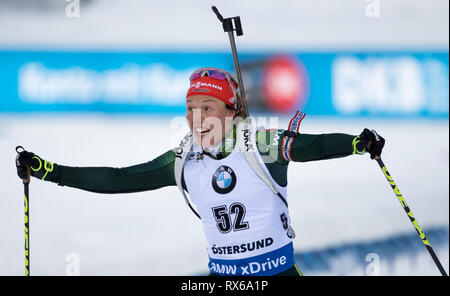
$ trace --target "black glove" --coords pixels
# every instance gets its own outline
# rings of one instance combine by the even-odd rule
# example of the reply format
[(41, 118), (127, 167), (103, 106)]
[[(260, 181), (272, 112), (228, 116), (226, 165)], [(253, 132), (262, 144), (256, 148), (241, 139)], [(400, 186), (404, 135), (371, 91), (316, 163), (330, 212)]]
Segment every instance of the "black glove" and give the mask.
[(385, 143), (385, 139), (377, 134), (376, 130), (370, 130), (365, 128), (362, 133), (353, 140), (354, 153), (363, 154), (366, 152), (369, 152), (371, 156), (371, 159), (373, 159), (377, 156), (380, 156)]
[(30, 152), (24, 150), (18, 153), (16, 160), (17, 175), (23, 180), (28, 178), (28, 167), (30, 170), (31, 176), (44, 180), (48, 173), (53, 171), (53, 163), (42, 159), (38, 156), (31, 152)]

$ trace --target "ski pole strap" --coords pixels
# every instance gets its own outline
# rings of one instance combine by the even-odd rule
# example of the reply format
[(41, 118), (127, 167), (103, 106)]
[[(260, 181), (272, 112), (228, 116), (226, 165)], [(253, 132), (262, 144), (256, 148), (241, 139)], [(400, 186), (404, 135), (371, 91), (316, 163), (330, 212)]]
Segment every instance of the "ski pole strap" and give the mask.
[(175, 157), (174, 172), (176, 184), (184, 198), (186, 203), (194, 214), (200, 219), (202, 219), (198, 213), (191, 204), (189, 199), (183, 187), (182, 179), (183, 177), (183, 170), (186, 158), (190, 151), (193, 144), (193, 137), (190, 131), (183, 139), (180, 144), (178, 148), (176, 148), (175, 153)]
[(360, 136), (355, 136), (352, 142), (353, 152), (352, 154), (356, 154), (363, 155), (366, 151), (366, 150), (364, 147), (361, 151), (359, 150), (358, 150), (357, 146), (360, 142), (361, 140)]
[[(48, 173), (53, 171), (54, 166), (52, 162), (45, 160), (44, 161), (44, 169), (45, 173), (41, 179), (42, 180), (44, 180)], [(39, 172), (42, 168), (42, 161), (40, 157), (34, 156), (33, 159), (36, 159), (39, 163), (39, 167), (37, 168), (33, 168), (31, 165), (30, 168), (35, 172)]]
[[(237, 139), (237, 143), (240, 151), (243, 155), (247, 162), (254, 172), (269, 188), (275, 195), (277, 195), (288, 209), (288, 204), (287, 200), (279, 191), (276, 187), (275, 182), (270, 176), (270, 174), (266, 168), (264, 169), (265, 165), (257, 159), (260, 159), (260, 155), (257, 146), (256, 140), (253, 134), (256, 134), (257, 130), (253, 128), (251, 117), (243, 120), (241, 119), (237, 121), (236, 135)], [(295, 233), (288, 220), (287, 234), (291, 239), (295, 238)]]
[(298, 132), (302, 121), (306, 114), (297, 110), (296, 114), (293, 117), (290, 121), (287, 131), (284, 133), (281, 146), (281, 152), (282, 158), (286, 161), (293, 161), (293, 159), (291, 153), (291, 147), (294, 140), (299, 134)]

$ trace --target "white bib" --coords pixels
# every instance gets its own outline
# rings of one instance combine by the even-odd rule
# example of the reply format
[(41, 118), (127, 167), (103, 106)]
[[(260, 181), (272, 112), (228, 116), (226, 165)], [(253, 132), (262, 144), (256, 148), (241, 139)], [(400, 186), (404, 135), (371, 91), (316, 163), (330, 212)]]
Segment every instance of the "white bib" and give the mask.
[[(257, 256), (277, 250), (292, 242), (286, 228), (289, 223), (289, 215), (287, 206), (267, 185), (254, 171), (236, 145), (231, 153), (225, 158), (218, 160), (205, 156), (203, 158), (187, 157), (184, 166), (184, 179), (192, 202), (196, 207), (201, 219), (208, 244), (208, 252), (211, 259), (235, 260)], [(286, 198), (286, 187), (282, 187), (271, 180), (277, 190)], [(258, 152), (254, 153), (265, 171), (266, 175), (270, 175)], [(252, 143), (256, 148), (256, 142), (252, 136)], [(256, 130), (252, 130), (254, 135)]]

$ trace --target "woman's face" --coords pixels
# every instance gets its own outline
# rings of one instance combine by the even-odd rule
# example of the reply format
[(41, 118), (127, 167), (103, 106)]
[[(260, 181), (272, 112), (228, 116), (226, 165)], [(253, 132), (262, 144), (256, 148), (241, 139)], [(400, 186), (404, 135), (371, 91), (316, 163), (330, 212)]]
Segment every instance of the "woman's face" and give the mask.
[(225, 103), (213, 97), (204, 95), (194, 95), (187, 98), (186, 104), (187, 102), (186, 116), (189, 127), (197, 144), (204, 148), (215, 146), (222, 142), (230, 128), (232, 127), (232, 121), (235, 114), (234, 110), (227, 109)]

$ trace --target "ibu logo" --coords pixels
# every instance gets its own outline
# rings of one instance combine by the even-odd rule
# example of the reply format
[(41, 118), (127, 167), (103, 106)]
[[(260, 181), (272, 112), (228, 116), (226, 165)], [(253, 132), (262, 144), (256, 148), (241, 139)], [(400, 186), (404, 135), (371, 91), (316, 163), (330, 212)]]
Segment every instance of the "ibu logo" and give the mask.
[(220, 166), (215, 172), (213, 175), (212, 182), (213, 190), (220, 194), (225, 194), (231, 192), (234, 188), (236, 184), (237, 179), (235, 174), (234, 172), (230, 167), (226, 166)]

